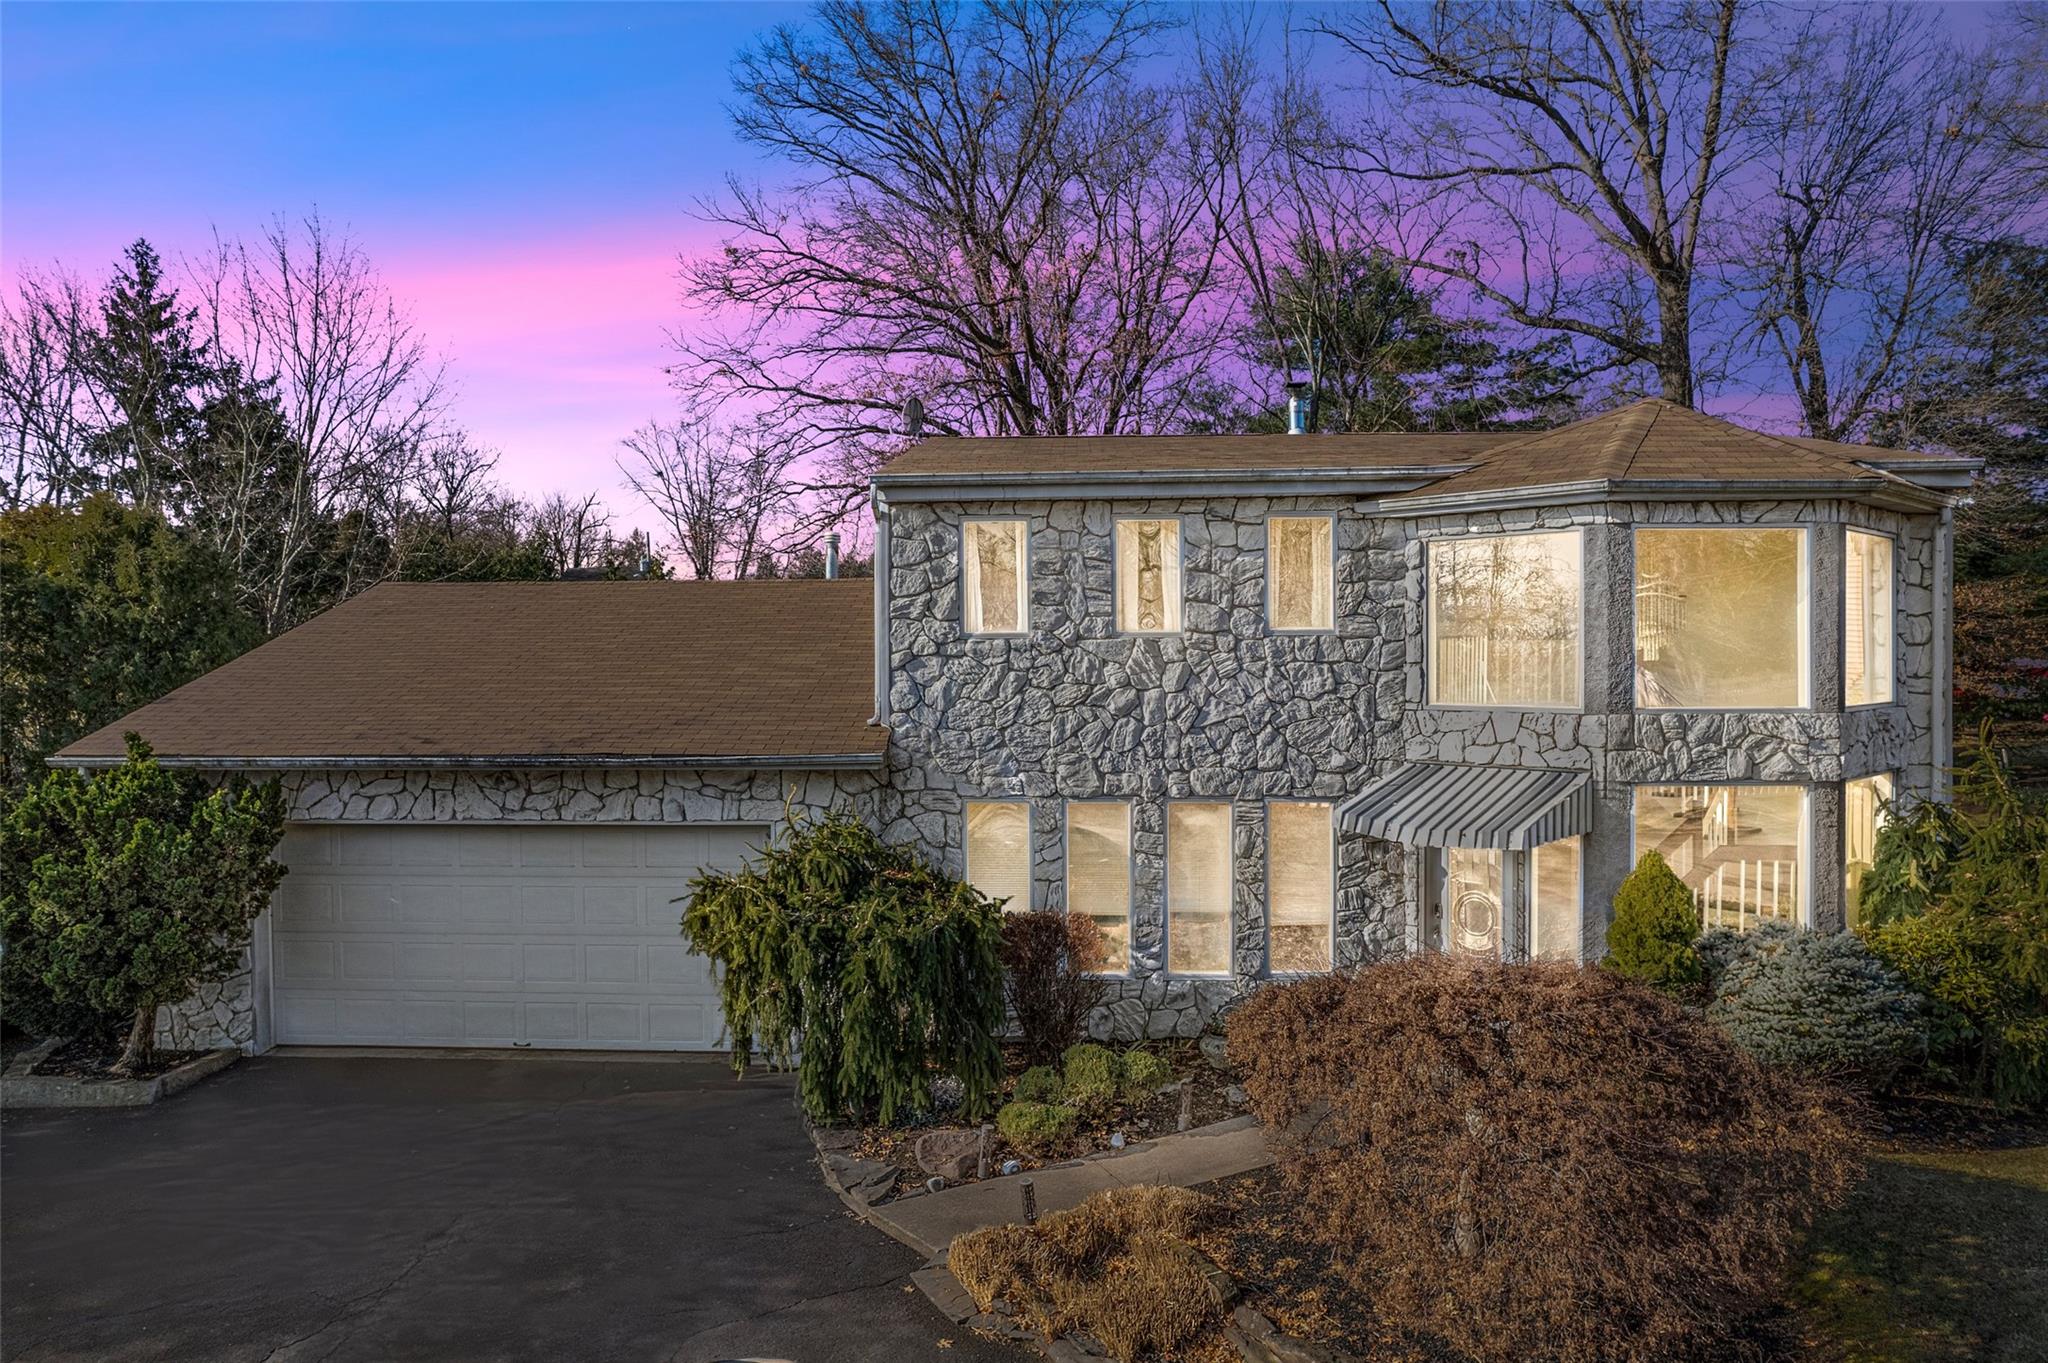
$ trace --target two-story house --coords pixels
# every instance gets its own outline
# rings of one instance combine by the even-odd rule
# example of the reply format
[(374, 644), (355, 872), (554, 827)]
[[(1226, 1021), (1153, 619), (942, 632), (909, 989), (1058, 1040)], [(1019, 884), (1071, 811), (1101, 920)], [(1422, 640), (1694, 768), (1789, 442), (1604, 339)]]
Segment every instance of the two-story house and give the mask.
[(243, 977), (182, 1013), (173, 1033), (243, 1043), (712, 1047), (721, 1032), (705, 966), (680, 946), (673, 900), (694, 867), (740, 860), (793, 807), (847, 806), (1008, 903), (1089, 915), (1101, 928), (1111, 1000), (1096, 1020), (1104, 1035), (1192, 1035), (1249, 982), (1424, 950), (1597, 960), (1614, 891), (1641, 852), (1657, 849), (1694, 890), (1708, 924), (1787, 920), (1832, 929), (1850, 920), (1884, 801), (1940, 796), (1949, 760), (1951, 507), (1975, 466), (1953, 458), (1759, 434), (1656, 400), (1544, 433), (933, 439), (913, 446), (874, 477), (874, 581), (382, 586), (65, 750), (57, 762), (115, 761), (123, 729), (140, 730), (168, 762), (284, 774), (293, 797), (287, 880)]

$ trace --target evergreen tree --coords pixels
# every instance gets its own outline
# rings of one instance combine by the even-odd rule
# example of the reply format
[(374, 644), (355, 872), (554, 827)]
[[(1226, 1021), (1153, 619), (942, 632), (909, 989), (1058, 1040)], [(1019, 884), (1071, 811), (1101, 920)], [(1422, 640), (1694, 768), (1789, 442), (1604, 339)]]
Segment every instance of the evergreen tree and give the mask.
[(181, 308), (155, 250), (144, 238), (132, 243), (101, 301), (100, 327), (88, 342), (86, 363), (96, 389), (111, 407), (108, 423), (90, 442), (96, 463), (107, 470), (117, 489), (144, 508), (178, 510), (183, 504), (186, 459), (199, 437), (204, 394), (215, 377), (205, 345), (192, 337), (197, 309)]

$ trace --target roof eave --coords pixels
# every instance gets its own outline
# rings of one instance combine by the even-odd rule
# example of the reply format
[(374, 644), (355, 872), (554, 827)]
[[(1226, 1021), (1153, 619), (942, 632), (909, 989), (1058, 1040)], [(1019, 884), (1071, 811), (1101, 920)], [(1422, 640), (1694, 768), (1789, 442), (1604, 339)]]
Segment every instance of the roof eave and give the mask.
[(1368, 509), (1368, 514), (1386, 517), (1621, 501), (1663, 501), (1851, 498), (1897, 509), (1918, 511), (1937, 508), (1950, 500), (1941, 491), (1905, 484), (1899, 479), (1874, 477), (1825, 480), (1592, 480), (1514, 488), (1431, 494), (1426, 491), (1391, 497)]
[[(247, 756), (156, 754), (156, 761), (163, 767), (226, 771), (391, 770), (489, 770), (623, 768), (681, 770), (884, 770), (887, 752), (748, 755), (591, 754)], [(61, 752), (44, 760), (52, 768), (101, 769), (122, 765), (125, 754), (67, 755)]]
[(976, 500), (1055, 500), (1079, 498), (1174, 496), (1183, 494), (1254, 496), (1287, 495), (1357, 495), (1372, 492), (1388, 493), (1418, 488), (1475, 467), (1470, 460), (1452, 464), (1284, 469), (1196, 469), (918, 474), (876, 474), (872, 487), (892, 503)]

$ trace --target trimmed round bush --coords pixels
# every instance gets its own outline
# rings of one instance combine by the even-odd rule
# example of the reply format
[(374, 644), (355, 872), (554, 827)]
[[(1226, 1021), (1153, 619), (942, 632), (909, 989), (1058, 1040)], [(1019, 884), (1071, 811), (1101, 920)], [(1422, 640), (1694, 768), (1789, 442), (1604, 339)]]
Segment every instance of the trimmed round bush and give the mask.
[(1473, 1359), (1605, 1363), (1724, 1356), (1731, 1331), (1779, 1288), (1817, 1214), (1843, 1197), (1856, 1176), (1855, 1136), (1836, 1114), (1838, 1094), (1758, 1063), (1692, 1009), (1614, 974), (1558, 964), (1499, 965), (1429, 954), (1259, 991), (1233, 1014), (1227, 1037), (1256, 1114), (1267, 1127), (1301, 1224), (1388, 1324), (1436, 1336)]
[(1062, 1100), (1062, 1085), (1058, 1073), (1049, 1066), (1040, 1065), (1029, 1068), (1020, 1075), (1015, 1085), (1012, 1096), (1014, 1101), (1023, 1103), (1056, 1104)]
[(1706, 1015), (1746, 1052), (1765, 1064), (1796, 1069), (1878, 1087), (1927, 1055), (1929, 1036), (1927, 1000), (1852, 934), (1804, 931), (1787, 924), (1767, 923), (1746, 934), (1717, 930), (1701, 942), (1701, 954), (1708, 966), (1712, 997)]
[(1076, 1129), (1079, 1115), (1070, 1107), (1038, 1102), (1010, 1102), (997, 1113), (997, 1126), (1002, 1135), (1014, 1145), (1031, 1152), (1042, 1152), (1070, 1138)]
[(1116, 1100), (1121, 1086), (1122, 1068), (1115, 1053), (1095, 1043), (1082, 1043), (1068, 1048), (1063, 1057), (1062, 1079), (1065, 1102), (1085, 1113), (1098, 1112), (1112, 1105)]
[(1634, 870), (1625, 878), (1613, 901), (1613, 918), (1608, 931), (1606, 968), (1626, 978), (1664, 990), (1683, 991), (1697, 985), (1704, 975), (1695, 944), (1699, 931), (1699, 918), (1693, 894), (1657, 852), (1645, 852)]
[(1150, 1097), (1173, 1079), (1173, 1067), (1162, 1057), (1147, 1051), (1134, 1049), (1125, 1053), (1121, 1061), (1122, 1074), (1121, 1087), (1122, 1095), (1127, 1102), (1138, 1102)]

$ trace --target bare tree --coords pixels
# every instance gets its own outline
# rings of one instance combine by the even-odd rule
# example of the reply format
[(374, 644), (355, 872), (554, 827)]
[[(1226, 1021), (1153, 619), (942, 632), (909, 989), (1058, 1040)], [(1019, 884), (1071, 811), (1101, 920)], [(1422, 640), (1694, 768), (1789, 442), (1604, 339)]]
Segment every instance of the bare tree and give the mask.
[(901, 439), (904, 401), (918, 395), (932, 432), (1048, 434), (1159, 430), (1181, 420), (1220, 335), (1204, 308), (1221, 246), (1213, 164), (1178, 92), (1138, 86), (1130, 73), (1165, 24), (1134, 0), (1089, 4), (1026, 0), (968, 7), (943, 0), (826, 1), (808, 28), (780, 27), (738, 63), (734, 117), (740, 136), (791, 166), (794, 178), (777, 193), (731, 184), (727, 200), (704, 211), (733, 233), (722, 252), (684, 262), (690, 297), (737, 322), (723, 333), (680, 336), (681, 376), (700, 389), (761, 399), (820, 449), (835, 448), (858, 476)]
[(594, 490), (576, 501), (559, 492), (551, 494), (530, 509), (528, 529), (557, 573), (602, 565), (611, 537), (610, 515)]
[(1620, 364), (1648, 367), (1663, 397), (1692, 406), (1698, 395), (1702, 367), (1699, 273), (1718, 189), (1740, 163), (1745, 143), (1738, 133), (1754, 115), (1763, 47), (1738, 22), (1743, 0), (1644, 5), (1636, 0), (1478, 0), (1413, 7), (1382, 0), (1371, 15), (1338, 17), (1318, 25), (1378, 76), (1380, 100), (1354, 138), (1345, 165), (1368, 174), (1387, 196), (1387, 220), (1407, 234), (1404, 259), (1470, 289), (1517, 324), (1588, 342)]
[(1956, 265), (1970, 245), (2004, 236), (2036, 201), (2040, 186), (2027, 171), (2025, 152), (1997, 130), (1998, 91), (1986, 89), (1986, 74), (1999, 64), (1944, 40), (1935, 14), (1903, 8), (1854, 8), (1808, 32), (1773, 97), (1767, 134), (1769, 194), (1755, 196), (1738, 237), (1736, 278), (1751, 292), (1753, 336), (1778, 362), (1798, 401), (1803, 426), (1814, 437), (1848, 440), (1865, 436), (1874, 417), (1894, 403), (1967, 289)]
[(695, 578), (754, 576), (775, 548), (779, 521), (795, 508), (805, 486), (791, 473), (806, 451), (774, 424), (757, 420), (729, 426), (707, 411), (694, 410), (671, 422), (651, 422), (626, 440), (619, 466), (629, 485), (658, 516), (671, 535), (671, 547)]
[(7, 473), (0, 481), (0, 499), (11, 509), (34, 499), (65, 505), (93, 485), (85, 439), (88, 435), (85, 350), (91, 327), (91, 305), (81, 282), (66, 273), (25, 272), (18, 278), (14, 295), (0, 303), (0, 436)]
[[(275, 394), (295, 456), (285, 471), (284, 495), (269, 562), (254, 576), (267, 626), (276, 631), (294, 619), (296, 590), (324, 529), (348, 514), (382, 525), (394, 525), (428, 437), (436, 432), (446, 397), (442, 372), (413, 323), (387, 291), (358, 242), (312, 213), (298, 223), (276, 219), (255, 243), (219, 241), (214, 255), (196, 274), (213, 353), (235, 361), (244, 374), (274, 376)], [(371, 535), (347, 539), (339, 562), (327, 564), (344, 596), (384, 573), (387, 566)]]

